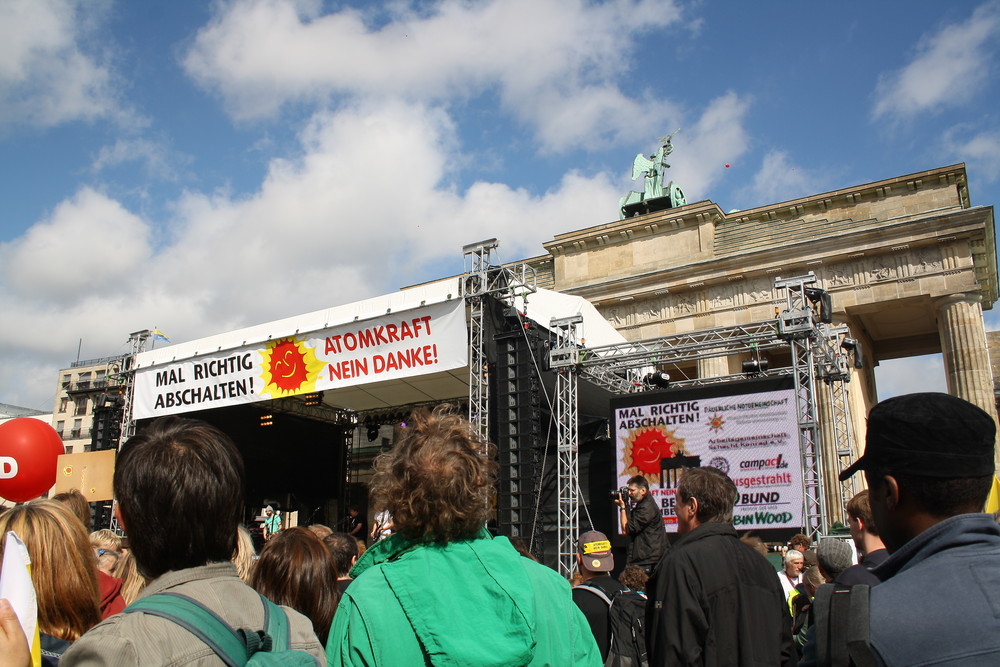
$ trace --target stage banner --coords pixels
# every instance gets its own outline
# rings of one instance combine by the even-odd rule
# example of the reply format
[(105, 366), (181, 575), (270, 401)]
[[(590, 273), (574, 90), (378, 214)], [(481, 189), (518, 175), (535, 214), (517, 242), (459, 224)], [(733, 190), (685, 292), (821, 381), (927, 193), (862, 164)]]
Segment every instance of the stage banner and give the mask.
[(718, 387), (635, 395), (612, 402), (616, 446), (618, 450), (617, 478), (619, 487), (624, 487), (632, 476), (642, 475), (649, 481), (650, 492), (661, 509), (667, 532), (676, 532), (675, 495), (678, 482), (686, 467), (714, 466), (730, 476), (738, 490), (733, 523), (738, 530), (785, 528), (802, 526), (803, 487), (794, 389), (782, 386), (790, 383), (770, 383), (770, 390), (759, 391), (768, 384), (733, 383), (728, 391), (751, 391), (720, 396)]
[(456, 300), (318, 331), (287, 337), (211, 355), (202, 355), (172, 363), (136, 370), (133, 418), (141, 419), (265, 400), (387, 380), (411, 377), (467, 366), (468, 345), (464, 300)]

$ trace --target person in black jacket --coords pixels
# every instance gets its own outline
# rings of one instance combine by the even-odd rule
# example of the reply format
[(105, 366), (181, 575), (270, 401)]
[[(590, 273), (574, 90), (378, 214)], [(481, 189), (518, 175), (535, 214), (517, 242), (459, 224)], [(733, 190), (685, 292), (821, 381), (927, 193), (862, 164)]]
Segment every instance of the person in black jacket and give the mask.
[(772, 565), (753, 549), (739, 540), (732, 524), (733, 511), (737, 490), (731, 479), (715, 467), (686, 469), (678, 484), (676, 509), (680, 539), (658, 564), (648, 585), (647, 624), (646, 636), (650, 667), (668, 665), (795, 665), (791, 633), (791, 619)]
[(636, 565), (642, 567), (648, 574), (670, 548), (663, 522), (662, 513), (649, 492), (648, 482), (644, 476), (636, 475), (628, 480), (628, 493), (631, 503), (627, 504), (620, 493), (614, 501), (619, 508), (621, 534), (629, 536), (626, 565)]

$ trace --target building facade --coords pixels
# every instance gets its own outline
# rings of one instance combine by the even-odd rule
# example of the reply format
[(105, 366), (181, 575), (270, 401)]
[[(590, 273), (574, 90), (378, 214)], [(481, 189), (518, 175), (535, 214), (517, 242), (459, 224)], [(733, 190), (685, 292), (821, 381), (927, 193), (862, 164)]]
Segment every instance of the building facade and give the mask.
[[(834, 321), (849, 325), (853, 337), (862, 342), (864, 367), (853, 371), (848, 393), (855, 443), (864, 443), (864, 416), (877, 399), (874, 368), (883, 360), (941, 352), (949, 391), (981, 407), (996, 418), (997, 412), (983, 314), (997, 300), (997, 269), (992, 206), (971, 206), (964, 164), (957, 164), (748, 210), (725, 213), (715, 202), (703, 201), (561, 234), (544, 245), (549, 255), (527, 260), (553, 289), (588, 298), (630, 341), (773, 319), (786, 302), (774, 285), (774, 279), (815, 273), (818, 286), (832, 294)], [(826, 500), (831, 520), (842, 518), (840, 493), (828, 406), (818, 405), (821, 424)], [(664, 370), (681, 378), (716, 377), (740, 373), (742, 357), (719, 357)], [(774, 358), (770, 366), (788, 365), (787, 359)]]
[(67, 453), (78, 453), (92, 451), (95, 412), (106, 402), (109, 395), (113, 398), (120, 393), (113, 376), (118, 373), (122, 357), (117, 356), (75, 362), (59, 372), (52, 418), (52, 425), (64, 442)]

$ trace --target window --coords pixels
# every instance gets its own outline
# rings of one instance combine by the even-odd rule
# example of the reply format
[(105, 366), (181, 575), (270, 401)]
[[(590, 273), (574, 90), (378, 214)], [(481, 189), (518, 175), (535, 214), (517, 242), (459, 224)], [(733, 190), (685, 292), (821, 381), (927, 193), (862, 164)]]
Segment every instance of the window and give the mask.
[(70, 386), (71, 382), (71, 375), (62, 375), (62, 388), (67, 390)]
[(69, 408), (69, 403), (70, 399), (67, 397), (62, 397), (60, 400), (60, 406), (58, 412), (63, 413), (68, 412)]
[(87, 413), (88, 400), (87, 397), (81, 397), (76, 400), (76, 404), (75, 415), (86, 415)]
[(56, 430), (60, 437), (63, 437), (64, 435), (65, 422), (61, 420), (56, 423)]
[(76, 439), (81, 438), (82, 426), (82, 419), (74, 419), (73, 428), (71, 432), (71, 438)]
[(77, 389), (86, 389), (90, 388), (91, 382), (91, 372), (87, 371), (80, 374), (78, 378)]

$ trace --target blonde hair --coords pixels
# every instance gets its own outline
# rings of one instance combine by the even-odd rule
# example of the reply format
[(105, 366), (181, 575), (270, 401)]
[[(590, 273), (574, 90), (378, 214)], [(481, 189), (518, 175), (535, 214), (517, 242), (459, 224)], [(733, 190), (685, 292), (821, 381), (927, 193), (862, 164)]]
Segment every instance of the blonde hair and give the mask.
[[(68, 641), (74, 641), (101, 620), (98, 591), (96, 555), (90, 545), (84, 528), (77, 517), (63, 504), (49, 500), (36, 500), (13, 507), (0, 515), (0, 535), (13, 530), (24, 543), (31, 559), (31, 578), (36, 592), (38, 608), (38, 627), (41, 632)], [(5, 545), (5, 540), (0, 543), (0, 555)]]
[(123, 553), (116, 566), (112, 576), (119, 578), (122, 582), (120, 593), (126, 605), (130, 604), (137, 598), (139, 594), (146, 585), (147, 581), (137, 570), (134, 557), (130, 550)]
[(236, 567), (239, 577), (245, 582), (249, 582), (250, 576), (256, 556), (255, 550), (250, 533), (242, 524), (238, 528), (237, 548), (232, 557), (232, 561)]
[(90, 533), (89, 539), (92, 547), (96, 549), (106, 549), (116, 551), (121, 551), (122, 540), (120, 536), (108, 529), (100, 529)]

